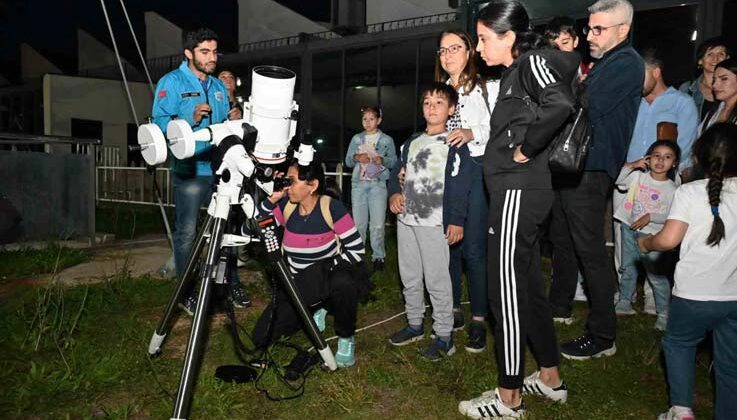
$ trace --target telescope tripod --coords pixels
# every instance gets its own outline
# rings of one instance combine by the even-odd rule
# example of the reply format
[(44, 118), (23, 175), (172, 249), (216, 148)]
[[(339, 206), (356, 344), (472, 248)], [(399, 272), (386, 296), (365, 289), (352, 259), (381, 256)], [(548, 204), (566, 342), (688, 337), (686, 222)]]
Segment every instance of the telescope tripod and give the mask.
[[(225, 276), (225, 262), (221, 255), (223, 247), (247, 245), (252, 242), (261, 242), (265, 248), (268, 257), (275, 268), (275, 275), (296, 308), (297, 313), (303, 322), (308, 336), (315, 346), (328, 369), (335, 370), (337, 366), (333, 353), (317, 328), (308, 307), (304, 303), (294, 283), (293, 277), (281, 253), (276, 233), (276, 223), (272, 216), (255, 220), (255, 204), (251, 194), (244, 194), (241, 199), (241, 190), (244, 179), (239, 171), (225, 169), (219, 178), (217, 189), (209, 205), (207, 218), (196, 238), (182, 274), (178, 281), (175, 291), (168, 303), (163, 316), (150, 341), (148, 351), (151, 356), (159, 356), (164, 339), (170, 331), (175, 308), (182, 298), (190, 283), (203, 249), (207, 246), (204, 262), (200, 270), (200, 287), (197, 306), (194, 314), (179, 385), (171, 419), (186, 419), (188, 416), (199, 363), (202, 354), (208, 313), (214, 283), (221, 283)], [(258, 237), (231, 235), (224, 232), (234, 205), (241, 205), (249, 220), (254, 220)]]

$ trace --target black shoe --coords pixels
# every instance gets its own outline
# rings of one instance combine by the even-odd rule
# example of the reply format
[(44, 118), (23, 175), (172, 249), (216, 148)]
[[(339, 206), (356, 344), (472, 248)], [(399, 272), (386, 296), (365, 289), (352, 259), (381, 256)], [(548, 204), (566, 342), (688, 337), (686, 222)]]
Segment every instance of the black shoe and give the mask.
[(198, 299), (197, 295), (193, 294), (178, 304), (179, 308), (180, 308), (186, 313), (190, 316), (193, 316), (195, 311), (197, 307)]
[(234, 307), (239, 308), (246, 308), (252, 305), (250, 300), (241, 286), (237, 286), (231, 289), (230, 297), (232, 301)]
[(309, 369), (320, 361), (320, 356), (317, 354), (311, 354), (307, 352), (299, 351), (286, 368), (285, 374), (285, 378), (290, 381), (296, 381), (305, 375), (309, 370)]
[(384, 269), (384, 260), (382, 259), (377, 259), (373, 261), (373, 273), (380, 272), (382, 272)]
[(464, 328), (465, 324), (463, 313), (462, 311), (453, 311), (454, 320), (453, 327), (453, 331), (458, 331)]
[(560, 347), (562, 356), (568, 359), (577, 360), (585, 360), (607, 356), (613, 356), (616, 352), (616, 346), (614, 341), (597, 340), (589, 333), (568, 342), (562, 343)]
[(465, 347), (466, 351), (470, 353), (480, 353), (484, 351), (486, 347), (486, 328), (482, 322), (472, 321), (469, 328), (468, 333), (468, 341)]

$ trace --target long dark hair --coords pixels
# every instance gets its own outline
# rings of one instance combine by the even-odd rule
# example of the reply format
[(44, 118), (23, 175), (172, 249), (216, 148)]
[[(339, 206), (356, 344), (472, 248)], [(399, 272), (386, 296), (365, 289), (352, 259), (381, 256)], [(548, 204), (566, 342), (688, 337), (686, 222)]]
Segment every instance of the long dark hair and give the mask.
[[(464, 31), (455, 29), (451, 29), (442, 32), (438, 38), (438, 46), (439, 48), (443, 38), (447, 35), (456, 35), (463, 41), (464, 47), (469, 51), (469, 58), (459, 78), (459, 85), (463, 87), (466, 94), (470, 94), (478, 82), (478, 75), (474, 45), (468, 33)], [(436, 54), (435, 67), (435, 81), (442, 82), (446, 82), (450, 76), (442, 67), (440, 60), (440, 56)]]
[[(732, 57), (724, 60), (719, 63), (715, 66), (715, 72), (717, 68), (722, 68), (728, 71), (737, 76), (737, 57)], [(733, 124), (737, 124), (737, 105), (731, 111), (726, 120), (728, 122)]]
[(719, 209), (724, 178), (737, 176), (737, 125), (726, 123), (716, 123), (703, 133), (693, 146), (693, 154), (696, 164), (703, 172), (708, 179), (707, 188), (709, 202), (714, 219), (711, 231), (706, 242), (710, 246), (718, 245), (725, 236), (725, 227), (719, 213)]
[(547, 41), (539, 34), (534, 32), (530, 26), (530, 20), (527, 11), (522, 3), (517, 0), (502, 0), (500, 1), (493, 1), (483, 8), (479, 13), (478, 21), (498, 35), (502, 35), (509, 31), (514, 32), (516, 37), (514, 45), (512, 48), (512, 56), (516, 58), (528, 51), (538, 49), (549, 47)]
[(291, 161), (290, 166), (296, 167), (299, 180), (308, 182), (317, 181), (319, 185), (315, 191), (317, 195), (327, 195), (335, 199), (340, 199), (340, 194), (335, 192), (335, 188), (329, 188), (326, 182), (325, 173), (322, 162), (316, 155), (310, 164), (306, 166), (299, 165), (296, 158)]

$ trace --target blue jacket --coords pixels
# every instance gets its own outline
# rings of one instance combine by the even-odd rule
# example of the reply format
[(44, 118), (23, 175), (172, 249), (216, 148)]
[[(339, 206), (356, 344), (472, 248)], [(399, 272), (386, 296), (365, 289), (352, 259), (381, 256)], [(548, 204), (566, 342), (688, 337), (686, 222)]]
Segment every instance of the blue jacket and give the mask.
[[(450, 147), (445, 168), (445, 188), (443, 192), (443, 225), (445, 229), (449, 225), (464, 226), (467, 213), (468, 199), (471, 183), (471, 168), (473, 164), (467, 144), (459, 148)], [(409, 147), (412, 142), (424, 133), (419, 132), (412, 135), (400, 148), (400, 158), (392, 169), (388, 184), (388, 196), (402, 192), (399, 183), (399, 171), (407, 164)], [(460, 160), (460, 166), (455, 167), (456, 155)]]
[(585, 81), (585, 95), (588, 101), (588, 114), (592, 129), (592, 137), (585, 167), (585, 171), (606, 171), (613, 181), (617, 178), (627, 153), (642, 95), (645, 67), (644, 62), (627, 40), (606, 53), (594, 64)]
[[(389, 173), (396, 163), (397, 157), (394, 142), (392, 138), (380, 130), (378, 130), (379, 135), (376, 146), (377, 152), (383, 159), (383, 166), (389, 169), (379, 174), (377, 181), (387, 181), (389, 178)], [(353, 136), (349, 145), (345, 160), (345, 166), (348, 168), (353, 168), (352, 179), (353, 183), (360, 181), (360, 166), (352, 159), (357, 152), (358, 146), (364, 143), (366, 132), (364, 131)]]
[[(173, 116), (187, 121), (195, 131), (226, 120), (229, 112), (229, 104), (227, 91), (221, 81), (214, 77), (208, 75), (207, 82), (207, 89), (204, 89), (201, 82), (189, 68), (187, 60), (184, 60), (179, 67), (163, 76), (158, 82), (154, 97), (152, 116), (154, 121), (165, 134), (167, 125)], [(196, 142), (195, 156), (181, 161), (170, 155), (172, 170), (181, 176), (211, 176), (209, 144), (202, 142)], [(205, 102), (209, 103), (212, 109), (212, 115), (202, 118), (198, 124), (194, 124), (193, 115), (196, 106)]]

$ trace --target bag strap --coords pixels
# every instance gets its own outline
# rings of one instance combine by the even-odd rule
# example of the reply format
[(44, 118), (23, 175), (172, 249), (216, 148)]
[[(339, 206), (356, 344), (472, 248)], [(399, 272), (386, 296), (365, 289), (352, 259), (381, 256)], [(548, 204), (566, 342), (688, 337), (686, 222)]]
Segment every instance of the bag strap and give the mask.
[[(322, 195), (319, 200), (319, 204), (322, 215), (326, 223), (331, 230), (334, 230), (334, 222), (330, 210), (331, 197), (326, 195)], [(285, 207), (283, 212), (284, 216), (284, 224), (286, 225), (287, 222), (296, 209), (297, 208), (297, 204), (288, 201)]]
[(489, 115), (491, 115), (492, 111), (491, 111), (489, 103), (488, 92), (485, 79), (484, 81), (482, 78), (479, 82), (482, 91), (482, 95), (484, 99), (484, 102), (487, 108)]

